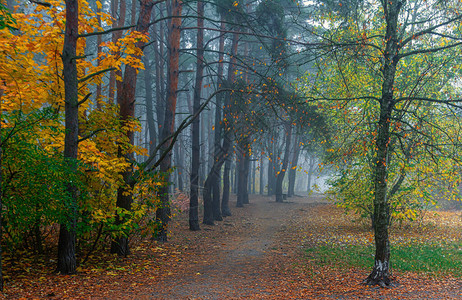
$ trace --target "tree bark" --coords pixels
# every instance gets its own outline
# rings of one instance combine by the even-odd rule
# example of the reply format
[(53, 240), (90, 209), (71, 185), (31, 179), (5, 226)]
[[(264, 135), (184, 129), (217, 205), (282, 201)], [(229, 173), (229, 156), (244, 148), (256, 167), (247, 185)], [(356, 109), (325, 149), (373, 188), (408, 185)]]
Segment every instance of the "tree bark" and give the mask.
[[(126, 65), (123, 80), (120, 89), (118, 89), (117, 100), (119, 107), (119, 117), (123, 124), (135, 118), (135, 96), (137, 80), (137, 69), (130, 65)], [(133, 170), (132, 165), (121, 173), (125, 184), (117, 189), (117, 198), (116, 207), (130, 212), (132, 201), (132, 192), (135, 182), (132, 177)], [(153, 0), (140, 0), (140, 12), (136, 30), (147, 34), (151, 17), (152, 8), (154, 4)], [(116, 253), (120, 256), (126, 256), (129, 254), (128, 233), (124, 233), (112, 241), (111, 246), (111, 253)], [(130, 162), (134, 160), (132, 151), (125, 153), (119, 146), (119, 156)], [(127, 131), (126, 136), (132, 146), (134, 143), (134, 131)], [(138, 41), (135, 47), (142, 49), (146, 43)], [(115, 222), (120, 224), (126, 221), (118, 215)]]
[[(78, 151), (78, 83), (76, 59), (76, 51), (78, 35), (78, 28), (79, 24), (78, 17), (78, 0), (66, 0), (66, 21), (62, 56), (65, 91), (65, 126), (64, 157), (69, 167), (69, 170), (75, 170)], [(64, 274), (74, 274), (76, 271), (76, 250), (75, 250), (76, 236), (77, 191), (76, 186), (70, 181), (67, 186), (67, 191), (70, 203), (66, 205), (69, 209), (66, 213), (66, 223), (61, 223), (60, 228), (58, 246), (58, 255), (57, 272)]]
[[(0, 292), (3, 292), (4, 287), (3, 289), (4, 283), (3, 281), (2, 256), (3, 258), (2, 249), (3, 234), (2, 231), (3, 226), (2, 219), (2, 207), (3, 201), (2, 203), (3, 187), (3, 181), (2, 170), (3, 150), (2, 129), (1, 123), (2, 115), (2, 110), (0, 110)], [(1, 104), (3, 93), (3, 88), (0, 88), (0, 102)]]
[(164, 100), (161, 87), (163, 84), (162, 78), (163, 70), (161, 67), (161, 58), (162, 56), (158, 53), (160, 52), (159, 45), (163, 43), (163, 39), (161, 34), (158, 39), (156, 35), (157, 34), (156, 23), (154, 23), (152, 28), (153, 34), (154, 57), (155, 65), (155, 81), (156, 105), (157, 127), (157, 132), (160, 137), (162, 130), (163, 121), (165, 110)]
[[(200, 153), (200, 120), (198, 116), (192, 123), (192, 154), (190, 180), (190, 199), (189, 222), (189, 229), (195, 231), (200, 230), (198, 212), (199, 200), (199, 191), (198, 193), (199, 181)], [(193, 114), (196, 114), (200, 108), (204, 62), (203, 63), (204, 55), (204, 44), (203, 40), (204, 36), (203, 28), (204, 22), (204, 3), (201, 1), (197, 1), (197, 24), (198, 28), (196, 41), (197, 45), (196, 58), (197, 56), (196, 69), (196, 73), (194, 93), (193, 104)]]
[[(102, 84), (103, 83), (99, 82), (96, 87), (96, 105), (98, 110), (102, 110)], [(98, 58), (97, 63), (99, 67), (101, 63), (100, 53), (102, 52), (102, 35), (98, 35), (97, 38), (97, 54)], [(98, 6), (97, 8), (97, 20), (100, 27), (102, 26), (101, 18), (100, 14), (101, 10)]]
[(230, 216), (232, 215), (231, 211), (229, 207), (230, 183), (230, 171), (232, 159), (233, 158), (230, 154), (226, 159), (223, 174), (223, 193), (221, 205), (222, 212), (222, 216)]
[(237, 163), (238, 167), (238, 173), (239, 173), (237, 181), (237, 198), (236, 207), (243, 207), (244, 205), (244, 195), (245, 191), (244, 190), (244, 185), (246, 188), (245, 175), (244, 177), (245, 169), (245, 161), (244, 163), (245, 158), (242, 149), (239, 149), (238, 154), (238, 159)]
[[(117, 19), (117, 7), (119, 3), (118, 17), (118, 21), (113, 23), (112, 27), (115, 28), (119, 27), (123, 27), (125, 23), (126, 11), (126, 4), (125, 0), (120, 0), (120, 4), (117, 0), (113, 0), (112, 4), (113, 6), (112, 16)], [(122, 73), (121, 70), (110, 71), (109, 88), (109, 102), (114, 104), (115, 94), (115, 88), (118, 92), (122, 87), (122, 83), (119, 81), (117, 81), (117, 77), (122, 77)], [(115, 44), (122, 36), (122, 31), (118, 30), (113, 32), (112, 38), (112, 42)], [(115, 53), (114, 55), (119, 55), (119, 53)]]
[(290, 153), (290, 149), (292, 134), (292, 126), (290, 122), (289, 122), (285, 124), (286, 129), (285, 132), (286, 136), (285, 140), (285, 150), (282, 167), (278, 175), (277, 174), (276, 185), (276, 192), (275, 190), (276, 198), (276, 202), (278, 202), (282, 203), (283, 201), (283, 191), (282, 187), (284, 178), (288, 164)]
[(144, 74), (145, 91), (146, 101), (146, 118), (148, 127), (149, 137), (149, 152), (151, 155), (157, 144), (157, 139), (156, 126), (154, 116), (154, 110), (153, 105), (154, 101), (152, 93), (152, 71), (150, 62), (148, 56), (149, 52), (145, 48), (145, 55), (143, 58), (143, 62), (145, 67)]
[(260, 181), (259, 190), (259, 194), (262, 195), (264, 194), (264, 165), (263, 154), (261, 154), (260, 159)]
[(390, 220), (389, 205), (387, 197), (387, 178), (388, 172), (387, 168), (390, 143), (390, 120), (392, 111), (395, 104), (393, 97), (393, 90), (396, 71), (396, 67), (399, 61), (398, 52), (399, 51), (398, 22), (399, 13), (404, 1), (392, 0), (383, 2), (384, 13), (387, 26), (385, 38), (386, 43), (383, 58), (382, 72), (383, 76), (382, 91), (382, 96), (380, 100), (380, 114), (377, 125), (378, 129), (376, 144), (376, 162), (374, 178), (375, 184), (374, 211), (374, 226), (376, 253), (375, 254), (375, 262), (371, 273), (366, 280), (366, 284), (375, 285), (386, 286), (390, 284), (390, 275), (389, 271), (390, 263), (390, 247), (388, 229)]
[[(221, 168), (225, 162), (226, 158), (229, 156), (231, 148), (230, 129), (231, 124), (229, 123), (230, 117), (230, 112), (231, 94), (228, 93), (227, 97), (224, 103), (223, 116), (223, 123), (221, 129), (223, 133), (223, 143), (222, 147), (214, 149), (214, 157), (215, 155), (214, 163), (204, 183), (204, 192), (203, 196), (204, 202), (204, 224), (213, 225), (215, 220), (222, 220), (221, 210), (219, 198), (219, 181)], [(236, 59), (239, 37), (239, 33), (234, 33), (231, 48), (231, 58), (228, 70), (228, 79), (226, 84), (230, 86), (234, 80), (234, 67)], [(222, 66), (219, 65), (219, 72), (223, 72)], [(220, 42), (220, 48), (222, 42), (224, 43), (224, 40)], [(213, 188), (215, 191), (212, 195)], [(220, 145), (215, 144), (215, 147)], [(224, 26), (222, 21), (222, 28)]]
[[(169, 0), (171, 14), (171, 18), (169, 22), (168, 51), (169, 55), (168, 60), (167, 95), (167, 99), (161, 140), (168, 138), (174, 131), (175, 116), (177, 99), (178, 80), (179, 70), (179, 53), (181, 30), (181, 24), (182, 0)], [(171, 165), (171, 151), (167, 150), (172, 141), (170, 140), (160, 149), (164, 152), (169, 151), (160, 164), (160, 171), (163, 177), (165, 183), (159, 190), (160, 204), (156, 211), (156, 221), (159, 226), (158, 231), (156, 235), (156, 239), (163, 242), (167, 241), (167, 226), (170, 219), (170, 210), (168, 189), (169, 173)]]
[(314, 156), (310, 156), (309, 161), (308, 177), (307, 180), (307, 189), (308, 195), (311, 191), (311, 181), (313, 174), (314, 165), (315, 159), (314, 161)]
[(288, 177), (289, 182), (288, 183), (288, 197), (291, 197), (295, 195), (295, 189), (296, 173), (296, 169), (293, 168), (298, 166), (299, 155), (300, 149), (299, 138), (297, 134), (294, 144), (294, 151), (292, 159), (290, 163), (290, 167)]

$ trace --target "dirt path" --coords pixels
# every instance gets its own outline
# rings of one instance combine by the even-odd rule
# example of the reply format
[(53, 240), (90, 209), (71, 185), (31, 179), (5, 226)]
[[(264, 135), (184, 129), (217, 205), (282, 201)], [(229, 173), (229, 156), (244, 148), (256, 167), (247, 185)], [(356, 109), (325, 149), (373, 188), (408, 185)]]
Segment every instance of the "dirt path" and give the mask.
[[(281, 262), (281, 258), (287, 257), (297, 249), (297, 245), (289, 242), (291, 232), (287, 230), (301, 216), (300, 212), (305, 211), (317, 203), (315, 198), (294, 197), (284, 203), (275, 203), (271, 197), (251, 197), (251, 203), (240, 209), (234, 208), (234, 215), (212, 227), (202, 226), (203, 230), (197, 237), (190, 233), (182, 237), (187, 244), (195, 248), (199, 257), (193, 258), (194, 262), (186, 268), (180, 278), (168, 278), (158, 283), (153, 289), (151, 297), (157, 299), (194, 299), (198, 298), (217, 299), (271, 297), (271, 288), (278, 284), (283, 273), (277, 264)], [(144, 296), (149, 299), (149, 294)], [(181, 221), (180, 226), (184, 226)]]
[(9, 299), (215, 299), (456, 299), (462, 299), (462, 282), (459, 278), (410, 273), (396, 273), (395, 287), (385, 289), (364, 286), (361, 282), (368, 274), (369, 270), (333, 265), (328, 262), (320, 265), (314, 257), (310, 257), (304, 250), (325, 241), (341, 240), (347, 243), (359, 237), (371, 236), (370, 228), (353, 223), (341, 210), (326, 203), (322, 197), (294, 197), (285, 203), (275, 203), (273, 198), (252, 195), (250, 199), (251, 203), (243, 208), (232, 207), (233, 216), (227, 218), (215, 226), (203, 226), (200, 232), (188, 231), (187, 213), (182, 213), (170, 223), (171, 235), (168, 243), (159, 243), (145, 239), (132, 243), (132, 254), (127, 258), (119, 258), (104, 251), (96, 254), (88, 264), (81, 266), (78, 275), (68, 276), (56, 275), (50, 268), (51, 264), (37, 265), (35, 271), (19, 273), (7, 282), (4, 298)]

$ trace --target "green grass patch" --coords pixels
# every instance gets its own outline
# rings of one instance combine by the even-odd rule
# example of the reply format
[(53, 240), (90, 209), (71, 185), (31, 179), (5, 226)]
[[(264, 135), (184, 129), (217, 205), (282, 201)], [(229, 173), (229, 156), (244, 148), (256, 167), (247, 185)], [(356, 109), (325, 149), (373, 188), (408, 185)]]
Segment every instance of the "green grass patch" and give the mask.
[[(391, 252), (391, 262), (392, 270), (422, 272), (436, 274), (451, 274), (457, 276), (462, 276), (462, 249), (462, 245), (456, 244), (443, 245), (413, 244), (408, 245), (397, 245), (392, 247)], [(374, 261), (374, 247), (365, 245), (350, 245), (346, 246), (330, 245), (322, 245), (306, 249), (306, 253), (307, 259), (321, 265), (327, 265), (340, 268), (348, 267), (367, 268), (372, 268)]]

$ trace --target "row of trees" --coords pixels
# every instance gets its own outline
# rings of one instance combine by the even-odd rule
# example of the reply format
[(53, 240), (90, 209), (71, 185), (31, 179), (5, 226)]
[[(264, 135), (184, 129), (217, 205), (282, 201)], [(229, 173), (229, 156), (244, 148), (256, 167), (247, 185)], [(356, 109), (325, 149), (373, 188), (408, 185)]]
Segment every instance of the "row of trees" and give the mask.
[[(199, 207), (201, 191), (204, 205), (202, 223), (211, 225), (230, 214), (229, 199), (231, 182), (236, 183), (237, 207), (248, 203), (248, 185), (257, 172), (252, 166), (258, 160), (260, 194), (265, 191), (279, 202), (284, 200), (283, 182), (288, 177), (287, 195), (294, 195), (296, 171), (304, 168), (309, 175), (307, 186), (321, 156), (332, 177), (332, 192), (341, 205), (371, 217), (376, 237), (376, 262), (367, 283), (388, 286), (390, 253), (388, 234), (390, 216), (411, 218), (423, 202), (433, 202), (444, 193), (455, 195), (458, 182), (459, 100), (461, 5), (459, 1), (423, 1), (321, 0), (304, 3), (281, 0), (268, 0), (257, 3), (222, 0), (213, 3), (145, 0), (137, 1), (35, 1), (19, 7), (11, 0), (0, 7), (1, 50), (2, 156), (3, 245), (13, 249), (30, 240), (41, 252), (44, 233), (60, 223), (57, 270), (65, 275), (76, 272), (76, 242), (81, 253), (92, 251), (108, 237), (111, 242), (111, 252), (126, 256), (129, 252), (129, 238), (136, 230), (166, 242), (171, 209), (172, 181), (180, 190), (189, 192), (189, 225), (191, 230), (200, 230)], [(231, 175), (233, 165), (237, 175), (235, 180)]]
[[(167, 241), (167, 226), (171, 215), (169, 185), (171, 174), (175, 173), (179, 184), (180, 172), (172, 170), (172, 155), (178, 164), (187, 150), (182, 143), (191, 137), (190, 198), (190, 229), (199, 230), (199, 188), (203, 183), (204, 224), (211, 224), (229, 214), (229, 192), (232, 157), (236, 154), (237, 170), (238, 207), (248, 202), (247, 186), (251, 154), (257, 150), (274, 156), (268, 168), (268, 181), (277, 176), (277, 190), (270, 189), (282, 202), (282, 180), (287, 169), (294, 128), (307, 133), (311, 130), (302, 122), (318, 116), (313, 112), (296, 105), (299, 100), (284, 79), (288, 72), (285, 44), (284, 15), (273, 11), (271, 6), (222, 1), (206, 7), (205, 3), (182, 3), (178, 1), (91, 2), (68, 0), (63, 3), (59, 1), (35, 2), (18, 7), (13, 0), (2, 6), (2, 14), (8, 17), (9, 26), (2, 26), (2, 145), (3, 245), (7, 245), (9, 251), (32, 244), (38, 252), (43, 252), (44, 236), (59, 224), (58, 260), (57, 271), (63, 274), (76, 273), (77, 251), (81, 260), (109, 237), (111, 241), (111, 252), (126, 256), (129, 252), (129, 236), (139, 229), (161, 241)], [(210, 163), (208, 168), (200, 167), (200, 155), (207, 146), (200, 146), (207, 133), (214, 136), (208, 147), (211, 157), (201, 159)], [(199, 123), (199, 116), (205, 109), (212, 120), (212, 131)], [(277, 166), (277, 152), (286, 148), (281, 167)], [(269, 128), (272, 132), (270, 145), (263, 143)], [(225, 196), (220, 200), (222, 166)], [(260, 26), (260, 31), (250, 31), (251, 24)], [(191, 136), (184, 130), (192, 123)], [(200, 171), (204, 182), (199, 181)]]

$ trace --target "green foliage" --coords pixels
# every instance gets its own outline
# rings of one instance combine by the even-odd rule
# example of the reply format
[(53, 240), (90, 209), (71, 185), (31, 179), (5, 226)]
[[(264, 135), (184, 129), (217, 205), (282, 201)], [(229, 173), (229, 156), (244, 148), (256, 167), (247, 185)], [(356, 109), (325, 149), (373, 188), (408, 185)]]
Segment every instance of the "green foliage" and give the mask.
[(14, 18), (13, 18), (11, 14), (8, 10), (1, 2), (0, 5), (0, 30), (7, 28), (11, 30), (17, 29), (13, 26), (15, 26), (16, 22)]
[[(41, 129), (46, 131), (47, 127), (39, 124), (56, 117), (51, 109), (46, 109), (35, 111), (27, 115), (17, 111), (10, 113), (6, 117), (6, 123), (12, 123), (16, 125), (2, 130), (2, 141), (3, 159), (2, 163), (3, 215), (3, 227), (6, 233), (6, 241), (9, 246), (25, 245), (33, 233), (37, 239), (37, 231), (57, 223), (66, 224), (68, 214), (77, 210), (70, 206), (71, 200), (68, 191), (68, 182), (72, 182), (80, 189), (80, 198), (85, 199), (85, 189), (82, 184), (81, 177), (77, 161), (68, 161), (59, 153), (50, 153), (45, 150), (44, 144), (39, 143), (44, 140), (40, 133)], [(53, 128), (57, 136), (61, 132)]]

